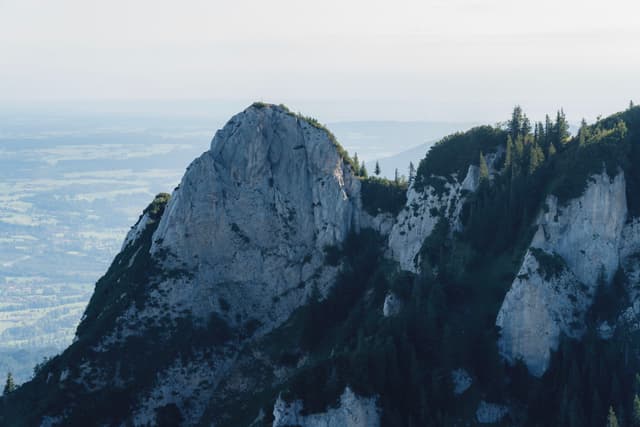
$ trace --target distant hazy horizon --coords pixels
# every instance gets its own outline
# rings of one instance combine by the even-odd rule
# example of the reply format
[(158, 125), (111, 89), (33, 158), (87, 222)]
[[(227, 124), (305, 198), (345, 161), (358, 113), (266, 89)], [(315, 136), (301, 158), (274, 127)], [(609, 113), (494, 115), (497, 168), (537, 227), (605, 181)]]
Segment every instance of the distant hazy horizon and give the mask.
[[(391, 101), (336, 100), (332, 101), (269, 99), (260, 98), (233, 100), (208, 99), (108, 100), (73, 100), (15, 101), (0, 104), (0, 120), (10, 119), (17, 121), (32, 122), (39, 119), (52, 124), (58, 121), (68, 127), (71, 119), (78, 118), (93, 120), (99, 127), (102, 117), (105, 123), (112, 123), (114, 118), (121, 122), (128, 122), (133, 126), (137, 120), (165, 120), (167, 125), (181, 125), (189, 121), (197, 122), (199, 126), (206, 122), (211, 135), (234, 115), (242, 111), (256, 101), (285, 105), (293, 111), (318, 119), (321, 123), (329, 125), (357, 123), (364, 125), (368, 123), (429, 124), (452, 125), (463, 130), (479, 125), (500, 125), (507, 121), (515, 105), (520, 105), (532, 121), (544, 121), (545, 113), (554, 116), (558, 109), (564, 110), (573, 129), (583, 118), (592, 123), (600, 116), (606, 116), (626, 109), (634, 99), (621, 99), (616, 103), (612, 102), (608, 109), (603, 108), (591, 111), (581, 105), (572, 110), (563, 105), (551, 106), (545, 110), (534, 110), (517, 101), (502, 108), (493, 108), (493, 112), (489, 115), (490, 104), (484, 112), (477, 115), (431, 114), (430, 109), (417, 102), (412, 106), (404, 102), (401, 109)], [(426, 136), (423, 142), (430, 140)], [(0, 135), (5, 130), (0, 128)]]
[(572, 122), (624, 109), (630, 99), (640, 98), (640, 56), (636, 54), (640, 31), (636, 22), (640, 5), (630, 0), (595, 1), (585, 0), (514, 2), (505, 0), (349, 1), (328, 0), (314, 6), (293, 0), (225, 2), (190, 1), (180, 2), (142, 0), (134, 2), (0, 0), (0, 109), (14, 111), (21, 108), (100, 109), (106, 105), (120, 112), (164, 109), (180, 115), (180, 106), (200, 107), (204, 113), (214, 104), (229, 106), (221, 109), (228, 115), (256, 100), (284, 103), (324, 121), (375, 120), (407, 120), (492, 122), (504, 120), (516, 103), (536, 119), (563, 107)]

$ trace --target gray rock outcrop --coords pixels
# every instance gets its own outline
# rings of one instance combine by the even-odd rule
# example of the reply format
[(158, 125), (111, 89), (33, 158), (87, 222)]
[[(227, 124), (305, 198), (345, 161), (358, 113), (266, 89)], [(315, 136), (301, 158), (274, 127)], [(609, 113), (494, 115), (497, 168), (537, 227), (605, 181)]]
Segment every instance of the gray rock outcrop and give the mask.
[[(195, 352), (189, 361), (178, 359), (162, 372), (158, 372), (153, 387), (139, 398), (131, 419), (141, 425), (154, 422), (156, 408), (176, 403), (186, 419), (198, 421), (222, 377), (231, 370), (243, 343), (266, 333), (284, 322), (295, 309), (307, 303), (315, 288), (324, 297), (334, 283), (338, 267), (325, 265), (324, 250), (327, 246), (339, 246), (352, 231), (358, 230), (361, 216), (360, 183), (343, 157), (332, 135), (316, 123), (289, 112), (286, 108), (270, 105), (253, 105), (232, 118), (214, 137), (210, 149), (189, 166), (178, 188), (174, 191), (153, 235), (150, 253), (161, 273), (152, 279), (142, 307), (132, 303), (118, 318), (112, 332), (106, 333), (94, 351), (106, 352), (135, 335), (144, 335), (145, 331), (140, 325), (167, 325), (186, 317), (205, 327), (213, 316), (226, 324), (237, 338), (217, 347), (213, 355)], [(147, 218), (144, 214), (127, 236), (122, 248), (135, 244), (147, 227)]]
[(390, 317), (399, 314), (402, 309), (402, 302), (400, 298), (393, 292), (389, 292), (385, 297), (383, 305), (383, 317)]
[(547, 370), (551, 351), (557, 349), (561, 333), (574, 338), (580, 338), (584, 332), (584, 316), (591, 305), (598, 285), (610, 283), (620, 263), (621, 248), (629, 244), (623, 236), (627, 214), (625, 175), (621, 172), (612, 180), (605, 172), (592, 176), (583, 195), (570, 201), (566, 206), (559, 206), (556, 196), (549, 196), (546, 200), (546, 207), (537, 220), (538, 228), (523, 261), (521, 268), (505, 298), (497, 317), (496, 323), (501, 332), (499, 343), (500, 352), (505, 359), (513, 363), (520, 358), (534, 376), (540, 376)]
[(210, 150), (192, 163), (172, 198), (153, 238), (152, 254), (165, 257), (163, 262), (167, 269), (183, 269), (193, 272), (193, 278), (178, 278), (179, 285), (170, 284), (166, 290), (172, 294), (173, 307), (188, 307), (193, 313), (204, 317), (214, 310), (232, 325), (255, 319), (267, 330), (285, 320), (294, 308), (303, 304), (314, 285), (324, 294), (333, 282), (335, 270), (324, 266), (323, 250), (326, 246), (339, 245), (353, 229), (358, 228), (360, 205), (360, 183), (338, 152), (328, 132), (276, 106), (253, 106), (232, 118), (214, 137)]
[(303, 406), (302, 402), (298, 400), (288, 403), (280, 398), (275, 402), (273, 413), (274, 418), (273, 427), (297, 426), (306, 427), (376, 427), (380, 426), (380, 415), (375, 398), (368, 398), (356, 396), (348, 386), (341, 396), (339, 405), (334, 408), (328, 408), (326, 412), (303, 415), (301, 413)]
[[(452, 175), (452, 180), (441, 177), (444, 183), (444, 190), (440, 195), (434, 187), (428, 186), (419, 191), (412, 185), (407, 192), (407, 201), (405, 206), (397, 216), (388, 238), (388, 255), (397, 261), (402, 269), (416, 273), (420, 264), (419, 253), (424, 241), (431, 233), (438, 222), (442, 218), (446, 219), (453, 230), (458, 230), (460, 226), (459, 217), (468, 193), (473, 192), (478, 188), (480, 181), (479, 167), (475, 165), (470, 165), (464, 178), (460, 180), (456, 174)], [(504, 153), (504, 149), (500, 146), (496, 151), (485, 156), (490, 174), (493, 175), (497, 173), (495, 166)]]

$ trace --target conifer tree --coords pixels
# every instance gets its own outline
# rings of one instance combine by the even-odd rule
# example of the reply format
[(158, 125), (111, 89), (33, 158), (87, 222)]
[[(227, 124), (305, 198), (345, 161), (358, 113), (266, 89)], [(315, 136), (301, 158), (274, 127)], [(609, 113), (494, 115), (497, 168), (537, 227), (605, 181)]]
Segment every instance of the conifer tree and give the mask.
[(631, 423), (632, 427), (640, 427), (640, 399), (637, 393), (634, 397), (632, 410)]
[(556, 138), (556, 142), (560, 144), (564, 144), (568, 139), (570, 135), (569, 132), (569, 125), (567, 121), (566, 122), (566, 117), (563, 110), (561, 108), (557, 113), (557, 117), (555, 126), (556, 128), (555, 134)]
[(374, 172), (376, 176), (379, 176), (381, 172), (380, 166), (378, 161), (376, 161), (375, 166)]
[(488, 180), (489, 178), (489, 170), (484, 156), (482, 152), (480, 152), (479, 167), (479, 173), (480, 181)]
[(586, 141), (587, 133), (587, 124), (585, 119), (583, 118), (581, 122), (581, 125), (578, 134), (579, 145), (581, 146), (585, 145)]
[(535, 126), (535, 136), (534, 141), (539, 144), (539, 145), (545, 149), (547, 149), (548, 146), (545, 134), (543, 122), (537, 122)]
[(368, 178), (368, 174), (364, 161), (362, 161), (361, 164), (360, 168), (360, 172), (359, 175), (364, 178)]
[(412, 162), (410, 162), (409, 165), (409, 178), (408, 178), (410, 186), (412, 184), (415, 178), (416, 171), (414, 166)]
[(531, 124), (529, 118), (525, 115), (524, 114), (523, 117), (521, 129), (521, 135), (525, 136), (525, 137), (530, 134), (532, 129)]
[(542, 149), (538, 145), (534, 143), (534, 144), (530, 145), (529, 154), (529, 162), (528, 173), (531, 174), (544, 162), (544, 155)]
[(633, 109), (635, 106), (633, 100), (630, 100), (629, 105), (629, 109)]
[(513, 141), (510, 135), (508, 135), (507, 138), (505, 157), (504, 167), (504, 171), (508, 171), (510, 170), (512, 165), (513, 147)]
[[(620, 402), (624, 399), (625, 395), (622, 389), (620, 381), (617, 373), (614, 369), (611, 379), (610, 391), (611, 389), (610, 397), (611, 401), (615, 403)], [(604, 286), (608, 286), (603, 272), (603, 280)], [(624, 419), (624, 414), (618, 412), (618, 416)], [(618, 408), (619, 412), (621, 409), (619, 406)], [(615, 304), (613, 301), (611, 305)]]
[(619, 427), (618, 421), (615, 412), (611, 406), (610, 405), (607, 420), (607, 427)]
[(573, 397), (570, 404), (568, 424), (571, 427), (581, 427), (585, 425), (584, 420), (584, 412), (580, 404), (580, 400), (575, 397)]
[(397, 167), (395, 170), (394, 177), (394, 181), (396, 185), (399, 183), (399, 173)]
[(360, 167), (359, 159), (357, 153), (358, 152), (355, 152), (353, 157), (353, 161), (355, 165), (356, 170), (354, 171), (356, 175), (357, 176), (359, 176), (361, 174)]
[(523, 116), (522, 109), (519, 105), (516, 105), (512, 113), (512, 117), (507, 126), (508, 127), (508, 131), (511, 136), (514, 140), (519, 136), (522, 131), (524, 118)]
[(544, 134), (545, 145), (554, 144), (555, 138), (555, 131), (553, 123), (549, 116), (550, 115), (545, 115)]
[(524, 163), (524, 148), (523, 139), (519, 137), (514, 142), (514, 149), (512, 153), (512, 162), (515, 168), (515, 174), (519, 174), (527, 166)]
[(616, 125), (616, 132), (617, 132), (620, 139), (624, 139), (626, 137), (628, 130), (626, 125), (624, 121), (623, 120), (619, 120)]
[(3, 395), (7, 395), (15, 390), (16, 386), (11, 372), (8, 372), (6, 382), (4, 388)]

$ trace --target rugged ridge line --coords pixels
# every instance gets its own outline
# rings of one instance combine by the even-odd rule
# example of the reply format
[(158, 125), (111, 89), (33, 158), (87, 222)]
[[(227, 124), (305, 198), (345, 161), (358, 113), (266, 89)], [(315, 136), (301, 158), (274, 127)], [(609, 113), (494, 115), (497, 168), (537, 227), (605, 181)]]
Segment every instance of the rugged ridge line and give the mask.
[(636, 139), (640, 128), (640, 109), (635, 107), (582, 129), (579, 136), (570, 138), (562, 111), (555, 122), (537, 123), (534, 132), (518, 106), (507, 126), (482, 126), (443, 139), (431, 149), (405, 195), (406, 183), (365, 178), (329, 132), (312, 119), (301, 117), (283, 107), (257, 103), (232, 118), (215, 136), (209, 150), (193, 162), (173, 195), (159, 195), (131, 229), (111, 267), (98, 283), (72, 346), (39, 369), (33, 380), (0, 401), (0, 422), (19, 426), (88, 425), (278, 426), (297, 425), (308, 427), (495, 424), (524, 425), (582, 425), (583, 412), (594, 418), (590, 425), (601, 425), (607, 414), (602, 402), (614, 402), (616, 413), (630, 414), (634, 375), (640, 375), (640, 199), (637, 195), (640, 173), (632, 167), (640, 157)]

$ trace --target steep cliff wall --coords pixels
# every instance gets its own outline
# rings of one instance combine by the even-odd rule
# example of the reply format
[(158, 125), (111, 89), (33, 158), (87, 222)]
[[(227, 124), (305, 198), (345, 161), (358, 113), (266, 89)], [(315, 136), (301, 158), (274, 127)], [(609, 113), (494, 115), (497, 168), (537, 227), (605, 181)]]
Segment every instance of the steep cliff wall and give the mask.
[[(432, 186), (427, 186), (418, 190), (413, 186), (408, 189), (406, 206), (397, 216), (389, 234), (388, 240), (389, 256), (399, 262), (401, 269), (417, 273), (419, 262), (418, 255), (425, 239), (430, 235), (440, 218), (445, 218), (450, 224), (453, 230), (460, 229), (459, 217), (467, 195), (477, 189), (480, 181), (479, 167), (472, 164), (468, 166), (466, 176), (461, 179), (456, 174), (449, 179), (440, 177), (444, 191), (439, 191)], [(495, 166), (504, 155), (504, 150), (501, 146), (495, 152), (487, 154), (486, 158), (491, 176), (497, 172)]]
[(537, 231), (526, 254), (519, 272), (506, 296), (496, 322), (501, 331), (499, 346), (502, 354), (510, 363), (522, 358), (532, 374), (539, 376), (545, 372), (548, 366), (551, 351), (557, 349), (561, 332), (572, 338), (579, 338), (585, 330), (584, 317), (593, 300), (598, 285), (610, 283), (620, 263), (620, 248), (626, 243), (622, 233), (627, 216), (626, 188), (624, 175), (621, 171), (613, 180), (605, 173), (592, 176), (586, 190), (582, 196), (569, 202), (566, 206), (559, 206), (554, 196), (548, 196), (544, 210), (537, 219)]
[[(162, 282), (151, 296), (159, 304), (169, 302), (169, 313), (152, 308), (136, 316), (179, 317), (185, 310), (205, 323), (212, 314), (240, 333), (243, 341), (255, 334), (264, 334), (287, 319), (295, 308), (305, 304), (314, 288), (324, 296), (334, 281), (337, 268), (324, 265), (324, 247), (339, 245), (358, 226), (360, 211), (359, 184), (327, 132), (279, 107), (272, 106), (258, 107), (254, 106), (234, 117), (213, 139), (210, 151), (204, 154), (189, 167), (179, 187), (174, 193), (153, 237), (152, 255), (160, 260), (161, 270), (190, 272)], [(211, 364), (206, 357), (192, 361), (189, 366), (177, 365), (158, 375), (158, 384), (143, 402), (136, 416), (140, 421), (151, 417), (156, 406), (175, 400), (174, 394), (204, 403), (212, 390), (196, 393), (193, 384), (204, 379), (215, 386), (233, 362), (235, 354), (233, 349), (218, 355), (205, 373), (197, 367)], [(194, 419), (202, 411), (193, 403)], [(186, 373), (177, 376), (170, 374), (180, 368)]]
[(162, 265), (165, 269), (181, 268), (193, 273), (194, 278), (180, 278), (161, 286), (168, 293), (174, 310), (187, 309), (204, 318), (214, 310), (229, 323), (237, 326), (247, 321), (259, 320), (263, 332), (286, 319), (293, 309), (303, 303), (315, 285), (323, 295), (333, 281), (335, 270), (324, 266), (324, 247), (340, 244), (350, 232), (358, 227), (359, 211), (359, 183), (333, 144), (328, 133), (278, 107), (253, 107), (232, 118), (226, 126), (215, 135), (210, 150), (192, 164), (172, 198), (153, 238), (152, 254), (163, 258)]

